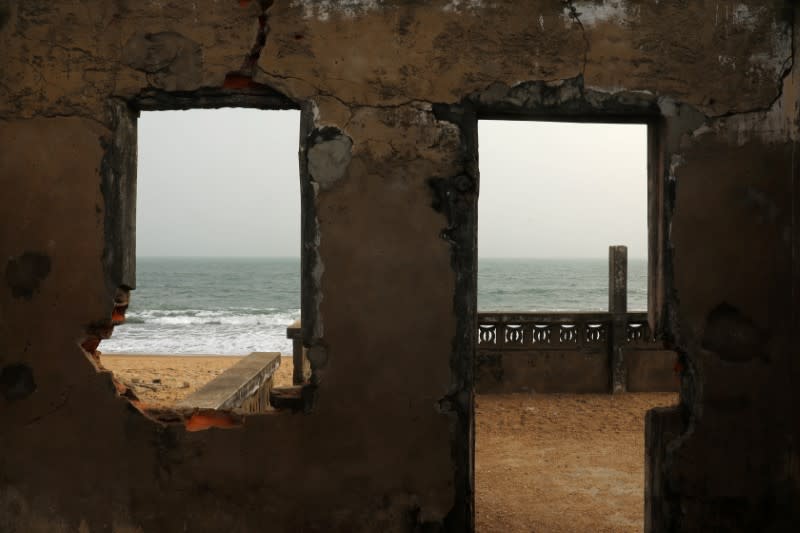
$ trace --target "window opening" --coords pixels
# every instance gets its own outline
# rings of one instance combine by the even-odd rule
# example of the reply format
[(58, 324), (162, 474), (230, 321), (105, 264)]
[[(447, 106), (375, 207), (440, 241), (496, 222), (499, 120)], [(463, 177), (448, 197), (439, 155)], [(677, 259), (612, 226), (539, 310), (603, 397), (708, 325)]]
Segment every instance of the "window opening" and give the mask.
[[(198, 392), (234, 367), (241, 371), (234, 378), (253, 383), (270, 380), (264, 387), (292, 385), (292, 342), (286, 331), (300, 316), (300, 186), (297, 150), (301, 112), (293, 110), (274, 111), (226, 108), (142, 112), (137, 123), (138, 146), (136, 240), (137, 288), (131, 294), (125, 322), (115, 328), (113, 336), (100, 344), (100, 362), (147, 404), (190, 407)], [(250, 400), (249, 411), (263, 411), (269, 399), (262, 396)], [(226, 408), (225, 403), (208, 404), (198, 399), (199, 407)], [(281, 357), (247, 355), (254, 353), (280, 353)]]

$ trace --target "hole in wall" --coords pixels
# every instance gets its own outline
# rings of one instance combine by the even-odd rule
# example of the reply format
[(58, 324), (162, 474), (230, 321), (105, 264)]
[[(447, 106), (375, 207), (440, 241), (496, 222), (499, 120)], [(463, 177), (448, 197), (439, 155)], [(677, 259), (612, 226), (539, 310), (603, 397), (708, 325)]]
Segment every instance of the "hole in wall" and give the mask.
[(13, 363), (0, 368), (0, 395), (7, 401), (12, 402), (24, 399), (36, 391), (36, 385), (32, 369), (27, 365), (23, 363)]
[[(501, 523), (504, 531), (552, 530), (595, 531), (603, 527), (617, 531), (642, 531), (644, 488), (644, 415), (651, 408), (676, 403), (678, 389), (673, 367), (676, 356), (652, 337), (647, 320), (648, 282), (648, 217), (648, 126), (644, 124), (616, 124), (483, 120), (478, 123), (480, 182), (478, 241), (478, 325), (476, 353), (476, 394), (475, 496), (478, 531), (491, 531)], [(615, 385), (614, 362), (621, 360), (628, 364), (626, 373), (618, 373), (623, 389), (652, 391), (610, 395)], [(620, 264), (627, 264), (624, 289), (619, 281)]]
[(269, 388), (291, 384), (293, 345), (286, 331), (300, 317), (300, 180), (297, 160), (300, 111), (224, 108), (141, 112), (137, 125), (136, 264), (137, 290), (118, 289), (113, 318), (113, 336), (107, 326), (83, 344), (132, 396), (151, 408), (200, 408), (187, 422), (187, 429), (236, 426), (234, 418), (214, 410), (261, 412), (269, 409)]

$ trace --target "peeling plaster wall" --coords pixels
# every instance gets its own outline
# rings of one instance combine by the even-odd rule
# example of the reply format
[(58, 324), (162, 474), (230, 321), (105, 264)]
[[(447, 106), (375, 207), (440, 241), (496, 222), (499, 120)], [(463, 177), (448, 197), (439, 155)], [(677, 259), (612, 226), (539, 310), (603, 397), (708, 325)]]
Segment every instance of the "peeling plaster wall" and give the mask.
[[(631, 0), (505, 2), (245, 1), (0, 1), (0, 19), (0, 388), (0, 531), (261, 531), (266, 523), (276, 531), (467, 531), (471, 530), (471, 332), (475, 309), (475, 214), (478, 184), (474, 119), (488, 108), (532, 116), (601, 116), (637, 107), (662, 120), (656, 165), (666, 177), (661, 198), (664, 330), (685, 364), (680, 408), (652, 413), (648, 422), (648, 526), (651, 531), (783, 531), (800, 521), (800, 438), (796, 331), (800, 331), (800, 187), (796, 152), (798, 132), (797, 8), (787, 1), (648, 2)], [(87, 329), (109, 318), (117, 286), (132, 286), (131, 212), (118, 212), (134, 191), (111, 179), (131, 172), (118, 164), (132, 135), (120, 115), (166, 96), (187, 106), (217, 91), (231, 98), (253, 88), (277, 90), (306, 111), (301, 165), (306, 181), (304, 312), (315, 379), (312, 412), (248, 416), (240, 428), (193, 432), (149, 419), (120, 395), (108, 372), (98, 371), (80, 347)]]

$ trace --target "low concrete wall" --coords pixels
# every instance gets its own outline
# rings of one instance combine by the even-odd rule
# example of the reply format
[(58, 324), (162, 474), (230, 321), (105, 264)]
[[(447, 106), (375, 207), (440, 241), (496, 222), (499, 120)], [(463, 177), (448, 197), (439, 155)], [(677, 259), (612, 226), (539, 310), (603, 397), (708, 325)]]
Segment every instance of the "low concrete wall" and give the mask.
[(534, 392), (547, 393), (561, 392), (568, 393), (603, 393), (608, 391), (609, 377), (607, 355), (600, 353), (583, 353), (575, 351), (537, 351), (525, 352), (488, 353), (478, 355), (475, 378), (476, 392), (483, 393)]
[[(480, 313), (478, 317), (478, 341), (475, 369), (475, 390), (479, 393), (537, 392), (542, 393), (606, 393), (612, 390), (612, 360), (611, 353), (614, 348), (611, 313)], [(626, 313), (624, 318), (622, 333), (616, 344), (621, 348), (619, 358), (625, 390), (632, 392), (677, 392), (679, 383), (674, 374), (675, 352), (663, 349), (663, 344), (651, 337), (645, 313)]]
[[(501, 393), (524, 392), (553, 393), (609, 393), (609, 363), (607, 355), (601, 352), (590, 353), (578, 351), (514, 351), (503, 353), (479, 353), (476, 360), (475, 387), (477, 393)], [(628, 367), (627, 382), (627, 392), (677, 392), (679, 381), (673, 370), (676, 354), (668, 350), (624, 350), (624, 357)]]
[(675, 364), (677, 355), (674, 351), (666, 350), (632, 350), (625, 353), (625, 359), (627, 367), (627, 391), (632, 392), (678, 392), (680, 381), (675, 372)]

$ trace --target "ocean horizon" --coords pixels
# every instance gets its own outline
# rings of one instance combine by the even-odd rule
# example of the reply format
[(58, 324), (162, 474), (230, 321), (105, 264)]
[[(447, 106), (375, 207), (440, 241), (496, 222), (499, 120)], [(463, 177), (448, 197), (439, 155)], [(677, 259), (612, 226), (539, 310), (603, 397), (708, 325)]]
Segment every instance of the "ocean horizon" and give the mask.
[[(255, 351), (277, 351), (291, 354), (291, 341), (285, 338), (286, 327), (300, 317), (300, 257), (268, 257), (138, 256), (137, 261), (137, 288), (132, 293), (125, 324), (116, 327), (112, 337), (100, 343), (100, 351), (105, 353), (242, 355)], [(608, 258), (480, 258), (478, 276), (478, 312), (499, 311), (605, 311), (608, 307)], [(647, 263), (646, 259), (628, 258), (628, 308), (633, 311), (647, 309)]]

